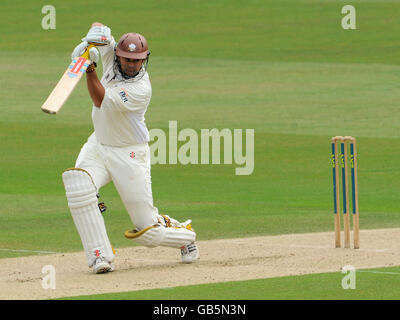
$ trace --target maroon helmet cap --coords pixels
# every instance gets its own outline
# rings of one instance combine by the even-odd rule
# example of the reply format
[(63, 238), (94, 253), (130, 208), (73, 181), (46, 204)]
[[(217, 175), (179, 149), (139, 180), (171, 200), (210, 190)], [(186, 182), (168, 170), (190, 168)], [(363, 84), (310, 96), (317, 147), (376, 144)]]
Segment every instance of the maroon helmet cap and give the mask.
[(137, 33), (125, 33), (120, 39), (117, 45), (116, 50), (116, 55), (122, 57), (133, 59), (146, 59), (149, 53), (147, 41), (143, 36)]

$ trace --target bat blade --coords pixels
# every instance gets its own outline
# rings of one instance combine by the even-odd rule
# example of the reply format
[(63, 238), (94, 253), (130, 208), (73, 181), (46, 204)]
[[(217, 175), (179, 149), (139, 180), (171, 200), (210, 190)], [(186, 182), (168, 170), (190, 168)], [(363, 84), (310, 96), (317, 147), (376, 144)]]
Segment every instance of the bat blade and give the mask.
[(61, 108), (67, 100), (70, 95), (80, 80), (82, 76), (85, 72), (91, 61), (81, 56), (73, 59), (73, 60), (59, 81), (42, 106), (41, 109), (43, 111), (50, 114), (56, 114)]

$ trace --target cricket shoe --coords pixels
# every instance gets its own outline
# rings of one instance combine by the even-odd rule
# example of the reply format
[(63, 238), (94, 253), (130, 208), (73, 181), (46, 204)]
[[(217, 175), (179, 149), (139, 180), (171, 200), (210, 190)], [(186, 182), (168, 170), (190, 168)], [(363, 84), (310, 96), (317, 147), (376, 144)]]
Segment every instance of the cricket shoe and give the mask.
[(93, 272), (96, 274), (98, 274), (110, 272), (114, 271), (114, 264), (112, 263), (107, 262), (103, 257), (99, 256), (95, 261), (93, 267)]
[(185, 263), (191, 263), (194, 261), (199, 259), (199, 250), (195, 243), (193, 241), (191, 244), (185, 245), (181, 247), (181, 252), (182, 262)]

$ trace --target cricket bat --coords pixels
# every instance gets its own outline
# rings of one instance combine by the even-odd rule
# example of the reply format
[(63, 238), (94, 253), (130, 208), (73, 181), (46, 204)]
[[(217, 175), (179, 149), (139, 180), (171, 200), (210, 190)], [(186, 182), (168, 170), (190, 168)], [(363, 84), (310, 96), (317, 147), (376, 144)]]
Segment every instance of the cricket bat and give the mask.
[(59, 81), (42, 106), (41, 110), (49, 114), (56, 114), (62, 107), (69, 97), (84, 73), (85, 73), (87, 68), (91, 63), (89, 59), (89, 50), (96, 45), (90, 43), (85, 52), (79, 57), (74, 58), (73, 60)]

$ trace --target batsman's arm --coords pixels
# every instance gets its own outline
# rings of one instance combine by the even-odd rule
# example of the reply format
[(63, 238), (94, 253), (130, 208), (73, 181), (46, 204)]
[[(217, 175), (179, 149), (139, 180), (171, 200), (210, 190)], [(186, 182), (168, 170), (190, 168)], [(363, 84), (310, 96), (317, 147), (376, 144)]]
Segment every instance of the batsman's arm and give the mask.
[(101, 83), (98, 77), (95, 69), (93, 65), (90, 65), (87, 70), (86, 73), (86, 77), (88, 90), (94, 105), (95, 106), (99, 108), (100, 108), (105, 94), (105, 89)]

